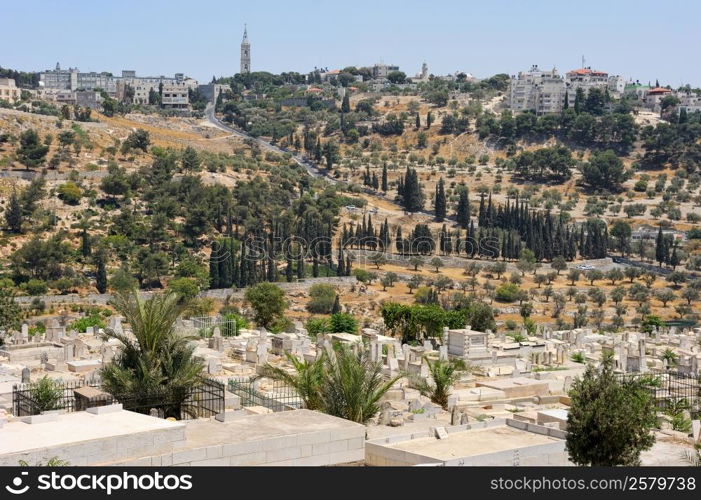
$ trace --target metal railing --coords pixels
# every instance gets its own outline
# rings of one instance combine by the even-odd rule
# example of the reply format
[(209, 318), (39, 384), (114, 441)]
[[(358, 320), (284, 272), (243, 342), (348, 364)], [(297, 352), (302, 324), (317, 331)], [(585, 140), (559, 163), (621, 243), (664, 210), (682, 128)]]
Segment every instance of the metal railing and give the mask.
[(193, 325), (199, 336), (205, 338), (213, 337), (214, 329), (218, 327), (222, 337), (230, 337), (237, 336), (238, 332), (236, 320), (220, 316), (204, 316), (192, 318)]
[(186, 420), (214, 416), (225, 411), (225, 385), (215, 380), (203, 379), (191, 388), (157, 390), (142, 394), (114, 395), (106, 393), (89, 398), (81, 398), (75, 394), (75, 390), (87, 386), (101, 389), (101, 382), (97, 380), (61, 382), (52, 382), (50, 386), (41, 387), (37, 383), (17, 384), (12, 387), (13, 415), (18, 416), (38, 415), (45, 411), (60, 410), (71, 412), (79, 411), (91, 407), (119, 403), (123, 404), (123, 409), (139, 413), (152, 415), (161, 418), (174, 418), (178, 420)]
[(662, 411), (678, 408), (681, 403), (690, 413), (693, 420), (701, 415), (701, 376), (684, 373), (673, 370), (663, 371), (656, 370), (646, 373), (620, 374), (619, 379), (623, 381), (640, 382), (648, 389), (655, 400), (657, 408)]
[(298, 409), (303, 408), (303, 403), (296, 390), (280, 381), (274, 381), (267, 383), (269, 390), (264, 391), (260, 389), (261, 378), (234, 378), (228, 380), (228, 390), (241, 398), (241, 403), (243, 407), (258, 406), (263, 406), (275, 412)]

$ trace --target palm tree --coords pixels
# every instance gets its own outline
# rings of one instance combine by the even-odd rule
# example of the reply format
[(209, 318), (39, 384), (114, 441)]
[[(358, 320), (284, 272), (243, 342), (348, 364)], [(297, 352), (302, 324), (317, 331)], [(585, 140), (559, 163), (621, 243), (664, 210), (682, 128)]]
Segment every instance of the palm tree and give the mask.
[(365, 423), (379, 411), (380, 407), (378, 403), (380, 399), (400, 377), (395, 377), (385, 380), (382, 374), (382, 364), (370, 360), (367, 352), (363, 349), (356, 349), (343, 345), (339, 345), (325, 357), (324, 381), (321, 392), (322, 409), (326, 413), (360, 423)]
[(446, 410), (448, 405), (448, 398), (451, 392), (451, 388), (459, 376), (458, 370), (458, 366), (454, 363), (442, 360), (437, 360), (433, 362), (427, 361), (429, 371), (431, 375), (432, 383), (429, 383), (427, 379), (419, 379), (414, 381), (415, 387), (419, 390), (421, 394), (431, 399), (431, 401), (439, 405)]
[(175, 293), (158, 294), (147, 300), (141, 299), (135, 290), (126, 294), (120, 294), (115, 299), (113, 305), (131, 327), (133, 337), (118, 333), (110, 329), (105, 332), (105, 337), (117, 339), (122, 345), (121, 352), (102, 369), (103, 389), (115, 396), (127, 408), (146, 410), (157, 399), (165, 417), (181, 418), (182, 411), (189, 412), (187, 400), (191, 390), (200, 380), (204, 364), (193, 357), (195, 347), (190, 345), (191, 337), (181, 336), (175, 332), (174, 325), (185, 304), (179, 304)]
[(344, 345), (337, 345), (334, 350), (329, 350), (313, 362), (300, 361), (288, 353), (287, 357), (293, 366), (294, 372), (267, 364), (264, 369), (262, 376), (282, 381), (297, 391), (306, 408), (322, 412), (359, 423), (364, 423), (376, 414), (380, 408), (378, 401), (400, 377), (385, 380), (382, 374), (382, 364), (370, 360), (368, 354), (362, 349), (356, 350)]
[(296, 356), (286, 353), (287, 360), (293, 365), (294, 371), (292, 373), (280, 367), (274, 366), (269, 363), (264, 366), (262, 376), (281, 381), (294, 389), (302, 400), (305, 408), (312, 410), (318, 410), (322, 409), (322, 402), (320, 397), (320, 393), (324, 378), (324, 362), (325, 354), (312, 362), (304, 361), (300, 361)]
[(678, 356), (672, 349), (668, 348), (663, 351), (660, 357), (660, 359), (667, 362), (667, 368), (669, 368), (676, 365), (678, 361)]

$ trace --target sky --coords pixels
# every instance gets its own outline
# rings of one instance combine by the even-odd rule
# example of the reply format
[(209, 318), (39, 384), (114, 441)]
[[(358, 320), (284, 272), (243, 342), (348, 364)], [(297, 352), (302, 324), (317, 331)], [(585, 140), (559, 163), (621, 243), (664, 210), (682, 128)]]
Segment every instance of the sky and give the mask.
[(698, 51), (701, 46), (701, 3), (697, 0), (478, 0), (373, 0), (318, 1), (298, 0), (209, 0), (202, 2), (175, 0), (0, 0), (0, 27), (5, 42), (0, 50), (0, 66), (29, 71), (51, 69), (59, 61), (62, 67), (77, 67), (82, 71), (108, 71), (119, 75), (122, 69), (136, 70), (140, 76), (172, 75), (179, 71), (206, 83), (214, 76), (229, 76), (239, 71), (240, 44), (245, 22), (248, 26), (253, 71), (296, 71), (304, 74), (318, 67), (338, 68), (371, 65), (378, 62), (398, 65), (409, 77), (417, 73), (425, 60), (431, 73), (440, 75), (463, 71), (482, 79), (497, 73), (515, 74), (536, 64), (545, 69), (555, 67), (562, 72), (581, 67), (583, 55), (588, 66), (630, 79), (675, 86), (689, 83), (695, 87), (701, 86), (701, 67)]

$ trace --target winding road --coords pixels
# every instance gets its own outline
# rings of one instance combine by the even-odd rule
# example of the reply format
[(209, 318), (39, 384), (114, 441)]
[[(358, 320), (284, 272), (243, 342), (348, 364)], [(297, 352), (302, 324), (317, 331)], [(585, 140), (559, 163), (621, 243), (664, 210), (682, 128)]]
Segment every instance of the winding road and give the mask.
[(304, 168), (311, 177), (318, 178), (322, 178), (335, 185), (338, 181), (326, 175), (316, 166), (300, 155), (287, 151), (260, 138), (252, 136), (240, 130), (231, 127), (225, 124), (215, 116), (215, 105), (210, 102), (205, 109), (205, 116), (210, 123), (219, 129), (241, 138), (248, 139), (253, 141), (263, 148), (279, 154), (289, 154), (296, 163)]

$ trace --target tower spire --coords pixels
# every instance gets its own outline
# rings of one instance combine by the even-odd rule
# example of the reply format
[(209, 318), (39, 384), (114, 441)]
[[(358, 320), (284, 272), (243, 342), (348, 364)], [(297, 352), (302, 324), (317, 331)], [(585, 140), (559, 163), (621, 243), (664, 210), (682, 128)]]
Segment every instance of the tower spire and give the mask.
[(243, 74), (250, 73), (251, 64), (250, 43), (248, 39), (247, 28), (247, 24), (244, 24), (244, 31), (243, 38), (241, 43), (240, 64), (240, 73)]

